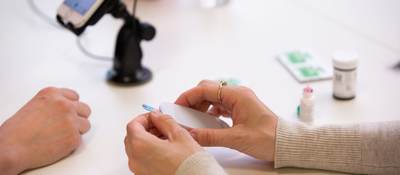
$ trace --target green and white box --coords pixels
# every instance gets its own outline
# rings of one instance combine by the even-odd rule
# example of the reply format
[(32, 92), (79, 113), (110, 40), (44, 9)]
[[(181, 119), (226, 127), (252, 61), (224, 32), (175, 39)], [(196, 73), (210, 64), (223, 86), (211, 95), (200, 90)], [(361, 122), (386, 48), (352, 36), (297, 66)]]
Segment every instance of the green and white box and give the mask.
[(332, 79), (333, 72), (331, 66), (327, 66), (321, 63), (316, 57), (316, 56), (309, 51), (303, 50), (295, 50), (293, 51), (286, 52), (278, 56), (278, 59), (281, 64), (293, 75), (295, 79), (302, 83), (321, 80), (325, 80)]

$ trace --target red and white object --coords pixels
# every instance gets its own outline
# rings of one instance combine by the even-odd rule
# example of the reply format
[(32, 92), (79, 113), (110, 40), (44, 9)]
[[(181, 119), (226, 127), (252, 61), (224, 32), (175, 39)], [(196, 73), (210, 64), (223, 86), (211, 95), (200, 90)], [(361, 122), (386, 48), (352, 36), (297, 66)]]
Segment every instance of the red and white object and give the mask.
[(314, 99), (313, 94), (314, 90), (311, 87), (307, 86), (307, 87), (303, 89), (303, 96), (300, 101), (300, 106), (299, 117), (301, 121), (308, 123), (313, 121), (314, 109)]

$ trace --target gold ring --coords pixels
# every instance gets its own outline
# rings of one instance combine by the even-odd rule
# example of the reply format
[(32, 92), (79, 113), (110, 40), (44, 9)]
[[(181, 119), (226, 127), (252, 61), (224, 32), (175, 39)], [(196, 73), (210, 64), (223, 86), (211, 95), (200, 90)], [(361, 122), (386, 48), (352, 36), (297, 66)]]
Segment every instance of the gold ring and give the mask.
[(225, 81), (219, 81), (219, 85), (217, 95), (219, 103), (222, 104), (222, 87), (227, 85), (227, 82)]

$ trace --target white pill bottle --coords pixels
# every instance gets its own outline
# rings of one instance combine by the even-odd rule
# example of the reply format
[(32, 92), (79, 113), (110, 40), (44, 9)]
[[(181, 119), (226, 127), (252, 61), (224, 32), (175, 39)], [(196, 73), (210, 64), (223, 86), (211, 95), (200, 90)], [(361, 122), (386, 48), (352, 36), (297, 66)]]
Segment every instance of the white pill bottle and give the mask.
[(303, 89), (303, 96), (300, 101), (299, 111), (299, 116), (300, 120), (306, 123), (312, 123), (313, 119), (314, 111), (314, 99), (313, 94), (314, 90), (311, 87), (307, 86), (307, 87)]
[(343, 51), (339, 51), (341, 52), (336, 52), (333, 56), (333, 66), (334, 70), (333, 79), (333, 97), (340, 100), (350, 100), (355, 98), (356, 96), (357, 71), (358, 63), (358, 54), (355, 52)]

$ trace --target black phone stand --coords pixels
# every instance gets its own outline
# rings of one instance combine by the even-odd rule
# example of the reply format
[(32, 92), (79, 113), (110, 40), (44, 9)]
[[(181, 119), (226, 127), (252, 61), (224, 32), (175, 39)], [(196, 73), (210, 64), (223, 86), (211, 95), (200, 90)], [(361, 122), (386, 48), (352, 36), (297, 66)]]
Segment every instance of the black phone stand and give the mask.
[(152, 74), (150, 70), (145, 67), (141, 64), (143, 53), (140, 45), (142, 40), (148, 41), (154, 38), (156, 32), (155, 28), (151, 25), (146, 23), (141, 23), (136, 17), (130, 16), (124, 19), (124, 24), (120, 30), (117, 37), (116, 47), (114, 55), (113, 67), (109, 71), (107, 75), (107, 80), (111, 83), (119, 85), (135, 85), (142, 84), (152, 79)]
[(138, 18), (128, 12), (125, 5), (119, 0), (105, 0), (104, 2), (92, 16), (85, 25), (79, 28), (75, 28), (71, 23), (64, 23), (63, 19), (57, 14), (57, 19), (59, 23), (70, 30), (78, 36), (82, 34), (89, 25), (94, 25), (106, 14), (110, 14), (114, 17), (123, 19), (124, 23), (118, 34), (114, 56), (112, 69), (107, 72), (107, 79), (110, 83), (123, 86), (139, 85), (149, 81), (152, 77), (152, 72), (141, 64), (143, 55), (141, 47), (141, 42), (144, 40), (149, 41), (155, 38), (156, 30), (151, 24), (140, 22)]

